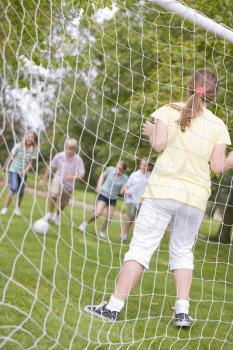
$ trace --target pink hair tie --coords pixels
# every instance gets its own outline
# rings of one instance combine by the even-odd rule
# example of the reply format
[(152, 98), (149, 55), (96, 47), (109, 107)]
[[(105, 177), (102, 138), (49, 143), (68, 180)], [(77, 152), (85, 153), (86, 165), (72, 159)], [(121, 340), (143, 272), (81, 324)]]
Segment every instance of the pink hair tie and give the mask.
[(195, 91), (195, 92), (204, 97), (205, 95), (205, 89), (202, 87), (197, 87)]

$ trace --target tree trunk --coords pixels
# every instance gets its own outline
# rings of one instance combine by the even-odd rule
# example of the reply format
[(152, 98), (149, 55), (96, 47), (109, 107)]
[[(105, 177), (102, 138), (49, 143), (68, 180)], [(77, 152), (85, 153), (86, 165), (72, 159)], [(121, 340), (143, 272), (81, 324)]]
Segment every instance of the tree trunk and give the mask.
[(224, 244), (228, 244), (231, 243), (231, 235), (233, 223), (233, 192), (231, 187), (230, 192), (230, 194), (228, 200), (227, 206), (223, 214), (223, 219), (217, 234), (215, 237), (215, 240), (219, 242)]

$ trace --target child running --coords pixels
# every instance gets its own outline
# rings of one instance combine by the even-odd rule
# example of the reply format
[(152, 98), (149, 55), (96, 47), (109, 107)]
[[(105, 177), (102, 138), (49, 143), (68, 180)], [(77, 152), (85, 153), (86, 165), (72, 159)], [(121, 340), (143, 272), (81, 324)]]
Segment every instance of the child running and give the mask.
[(148, 171), (149, 157), (145, 157), (141, 160), (139, 169), (131, 174), (126, 184), (125, 193), (125, 203), (127, 204), (128, 208), (126, 219), (120, 238), (122, 242), (126, 241), (128, 237), (128, 233), (132, 224), (133, 223), (141, 205), (140, 202), (141, 197), (145, 189), (150, 174)]
[[(49, 194), (48, 207), (46, 215), (44, 217), (45, 220), (51, 221), (58, 226), (60, 222), (60, 214), (69, 203), (69, 201), (72, 196), (76, 181), (82, 180), (85, 174), (85, 170), (83, 160), (79, 155), (75, 153), (78, 149), (78, 144), (77, 140), (72, 138), (68, 138), (65, 143), (64, 147), (65, 151), (60, 153), (56, 154), (49, 167), (47, 168), (41, 181), (41, 185), (44, 186), (46, 178), (49, 176), (50, 171), (54, 172), (54, 176), (50, 186)], [(54, 211), (58, 201), (58, 207), (56, 212), (54, 214)]]
[(27, 174), (32, 167), (32, 163), (33, 159), (36, 159), (37, 155), (38, 136), (34, 131), (28, 130), (23, 138), (22, 142), (15, 144), (10, 154), (6, 160), (2, 170), (8, 174), (9, 186), (9, 191), (3, 205), (2, 211), (1, 209), (0, 214), (2, 215), (6, 215), (10, 204), (14, 195), (17, 194), (16, 201), (16, 205), (14, 211), (14, 215), (18, 216), (22, 216), (22, 212), (20, 208), (22, 201), (24, 193), (25, 183), (26, 185)]
[(102, 238), (107, 238), (107, 229), (110, 222), (113, 216), (118, 196), (124, 193), (125, 185), (128, 179), (128, 176), (124, 174), (127, 168), (127, 164), (124, 160), (120, 160), (115, 167), (108, 167), (105, 172), (101, 174), (98, 180), (96, 191), (99, 194), (97, 198), (97, 204), (94, 212), (88, 221), (83, 222), (79, 227), (80, 231), (84, 232), (87, 228), (88, 224), (94, 221), (106, 210), (106, 216), (102, 225), (102, 230), (97, 234)]
[(85, 306), (87, 311), (109, 320), (115, 321), (124, 306), (125, 301), (142, 276), (144, 270), (149, 269), (149, 265), (152, 255), (159, 246), (161, 239), (170, 223), (170, 242), (169, 246), (170, 260), (170, 268), (173, 272), (177, 298), (175, 306), (174, 325), (180, 327), (190, 327), (193, 321), (189, 315), (189, 295), (192, 282), (193, 260), (193, 247), (206, 207), (211, 191), (210, 170), (220, 174), (233, 165), (233, 151), (226, 160), (226, 146), (231, 144), (229, 134), (224, 122), (207, 109), (208, 103), (215, 100), (218, 82), (215, 74), (205, 70), (199, 70), (192, 76), (188, 88), (188, 99), (186, 103), (178, 103), (166, 105), (155, 111), (152, 115), (156, 121), (155, 125), (149, 122), (144, 124), (143, 132), (149, 139), (152, 148), (159, 154), (144, 194), (142, 206), (136, 221), (132, 240), (128, 251), (125, 256), (123, 265), (115, 286), (115, 290), (108, 303), (104, 302), (99, 305)]

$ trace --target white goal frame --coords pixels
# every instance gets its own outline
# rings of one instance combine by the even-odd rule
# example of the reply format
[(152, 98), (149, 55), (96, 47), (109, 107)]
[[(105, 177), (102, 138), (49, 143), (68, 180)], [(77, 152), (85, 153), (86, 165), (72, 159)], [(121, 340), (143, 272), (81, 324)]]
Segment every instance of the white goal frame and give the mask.
[(149, 0), (147, 1), (156, 4), (166, 9), (167, 11), (172, 12), (185, 19), (199, 26), (209, 32), (213, 33), (217, 38), (217, 36), (222, 38), (229, 42), (233, 43), (233, 30), (232, 30), (221, 24), (216, 23), (215, 21), (204, 15), (189, 7), (184, 5), (178, 1), (174, 0)]

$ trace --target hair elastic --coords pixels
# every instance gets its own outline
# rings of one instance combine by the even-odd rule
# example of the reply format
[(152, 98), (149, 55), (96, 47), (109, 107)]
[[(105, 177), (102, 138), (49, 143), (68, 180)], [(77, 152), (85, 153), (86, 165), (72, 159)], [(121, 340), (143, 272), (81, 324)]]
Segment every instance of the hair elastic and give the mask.
[(205, 96), (205, 89), (202, 87), (197, 87), (195, 91), (197, 93), (202, 96)]

